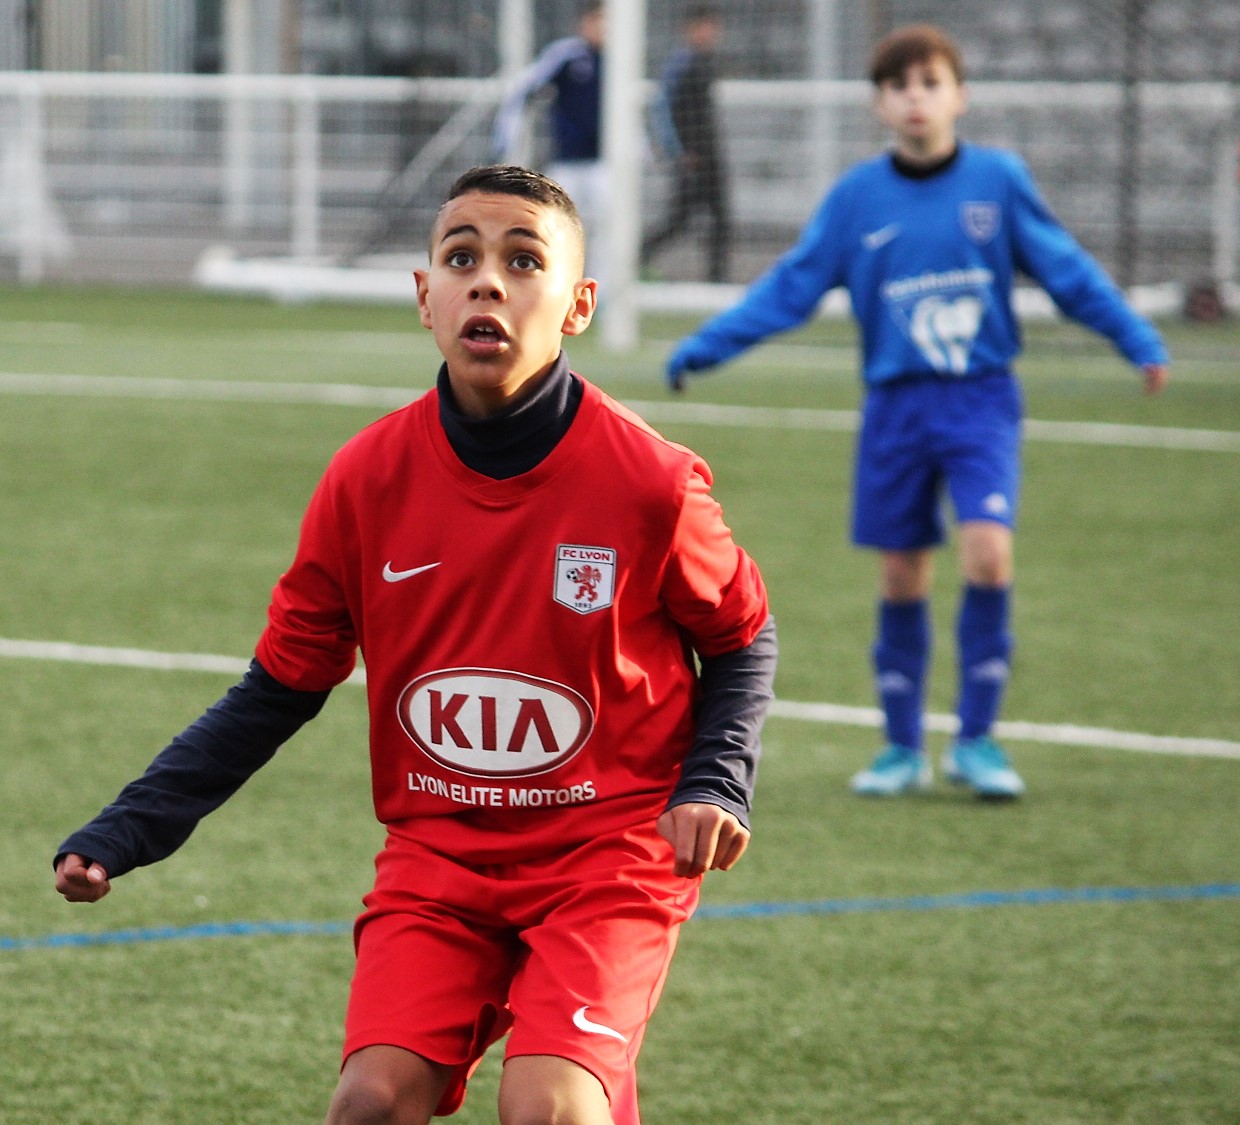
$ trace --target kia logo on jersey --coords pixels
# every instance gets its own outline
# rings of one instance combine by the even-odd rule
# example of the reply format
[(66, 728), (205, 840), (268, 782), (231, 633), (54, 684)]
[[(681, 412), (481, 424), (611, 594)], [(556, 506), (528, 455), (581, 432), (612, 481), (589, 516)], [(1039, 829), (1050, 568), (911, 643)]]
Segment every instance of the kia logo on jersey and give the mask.
[(561, 684), (505, 670), (478, 668), (454, 668), (429, 673), (411, 682), (401, 694), (397, 708), (402, 727), (417, 746), (433, 760), (455, 772), (484, 777), (522, 777), (544, 773), (562, 766), (579, 752), (593, 729), (594, 717), (588, 702), (577, 692)]

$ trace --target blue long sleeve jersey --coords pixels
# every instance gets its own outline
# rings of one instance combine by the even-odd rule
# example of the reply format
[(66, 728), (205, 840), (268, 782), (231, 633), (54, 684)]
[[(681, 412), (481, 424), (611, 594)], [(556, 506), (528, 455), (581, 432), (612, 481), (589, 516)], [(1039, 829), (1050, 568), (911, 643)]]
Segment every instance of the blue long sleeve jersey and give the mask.
[(563, 161), (597, 161), (600, 156), (602, 66), (601, 53), (581, 36), (575, 36), (553, 41), (521, 75), (503, 100), (496, 118), (492, 140), (493, 151), (501, 159), (513, 159), (519, 147), (526, 104), (533, 95), (548, 87), (555, 88), (555, 99), (550, 118), (555, 159)]
[(858, 164), (841, 177), (807, 225), (798, 243), (752, 286), (738, 304), (709, 321), (681, 345), (687, 369), (723, 362), (768, 336), (803, 323), (830, 289), (846, 286), (862, 335), (863, 377), (868, 385), (927, 375), (975, 376), (1008, 369), (1021, 348), (1020, 329), (1011, 302), (1015, 272), (1020, 270), (1040, 283), (1063, 313), (1112, 340), (1119, 351), (1136, 366), (1167, 362), (1166, 347), (1154, 326), (1131, 309), (1118, 287), (1052, 215), (1021, 158), (1007, 151), (961, 143), (954, 161), (924, 179), (902, 173), (889, 153)]

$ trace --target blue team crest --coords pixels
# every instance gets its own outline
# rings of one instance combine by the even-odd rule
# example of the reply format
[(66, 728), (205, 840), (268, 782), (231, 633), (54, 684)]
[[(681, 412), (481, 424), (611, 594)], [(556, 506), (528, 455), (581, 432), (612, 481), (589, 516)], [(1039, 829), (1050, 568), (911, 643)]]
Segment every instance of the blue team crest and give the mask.
[(961, 204), (960, 213), (961, 224), (968, 237), (977, 244), (984, 245), (994, 238), (1000, 228), (1001, 212), (998, 203), (990, 201), (967, 201)]

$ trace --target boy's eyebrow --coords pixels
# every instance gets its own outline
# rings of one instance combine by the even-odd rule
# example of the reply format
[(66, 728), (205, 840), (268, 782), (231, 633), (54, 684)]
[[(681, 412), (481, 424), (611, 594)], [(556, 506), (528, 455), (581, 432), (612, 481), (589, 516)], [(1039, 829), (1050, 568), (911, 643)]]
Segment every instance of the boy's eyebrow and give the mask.
[(532, 229), (524, 227), (516, 227), (510, 228), (507, 233), (511, 236), (521, 236), (545, 244), (547, 240), (544, 235)]
[(475, 236), (479, 235), (479, 231), (471, 224), (461, 224), (443, 232), (440, 238), (440, 242), (448, 238), (463, 234), (471, 234)]
[[(443, 232), (440, 241), (459, 235), (471, 235), (480, 238), (480, 232), (474, 225), (466, 223), (455, 226)], [(540, 233), (530, 228), (517, 226), (509, 229), (505, 232), (507, 236), (516, 236), (523, 237), (546, 244), (547, 239)]]

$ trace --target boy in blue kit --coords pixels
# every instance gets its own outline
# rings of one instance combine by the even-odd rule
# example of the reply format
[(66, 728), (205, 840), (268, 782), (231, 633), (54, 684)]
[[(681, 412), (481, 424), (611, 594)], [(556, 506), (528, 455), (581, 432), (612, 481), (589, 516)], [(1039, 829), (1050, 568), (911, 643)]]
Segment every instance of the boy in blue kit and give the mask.
[(957, 141), (956, 124), (967, 104), (959, 47), (937, 27), (919, 24), (895, 30), (877, 46), (871, 67), (876, 116), (895, 133), (895, 150), (852, 167), (833, 187), (795, 245), (733, 306), (676, 345), (666, 372), (672, 390), (683, 391), (686, 374), (718, 365), (773, 334), (807, 320), (827, 290), (846, 285), (861, 330), (865, 394), (854, 476), (852, 541), (880, 552), (880, 600), (873, 658), (888, 743), (870, 767), (851, 779), (854, 793), (886, 797), (929, 786), (933, 775), (923, 747), (923, 698), (931, 650), (929, 599), (934, 549), (945, 538), (938, 497), (945, 488), (956, 510), (963, 588), (957, 624), (959, 663), (958, 734), (942, 758), (943, 776), (984, 798), (1013, 799), (1024, 793), (1024, 784), (991, 734), (1009, 674), (1012, 543), (1020, 479), (1021, 394), (1011, 366), (1021, 344), (1011, 298), (1015, 270), (1037, 279), (1064, 313), (1108, 338), (1143, 374), (1146, 393), (1159, 393), (1168, 379), (1168, 354), (1156, 329), (1127, 305), (1119, 289), (1049, 212), (1022, 160), (1008, 152)]

